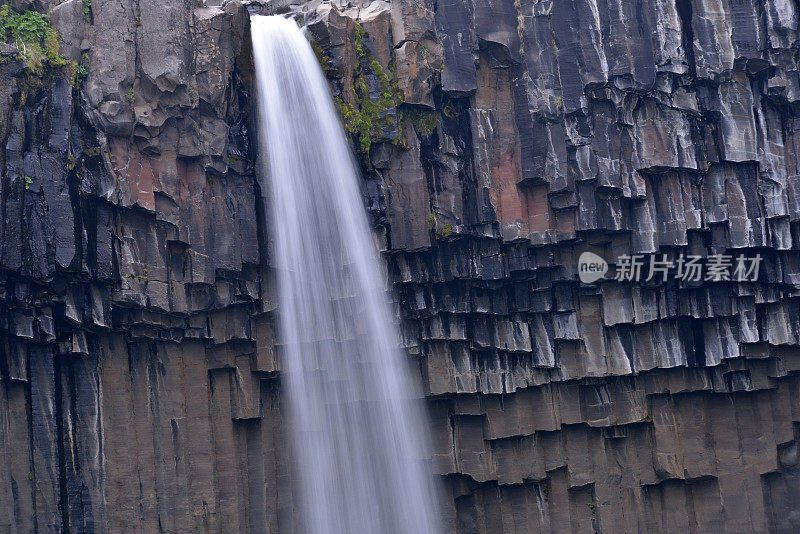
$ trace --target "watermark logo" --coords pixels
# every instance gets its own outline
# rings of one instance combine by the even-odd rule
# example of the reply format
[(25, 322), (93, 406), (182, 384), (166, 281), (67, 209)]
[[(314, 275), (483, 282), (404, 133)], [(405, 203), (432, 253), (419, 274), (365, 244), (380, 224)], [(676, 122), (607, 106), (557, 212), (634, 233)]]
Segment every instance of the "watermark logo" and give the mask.
[(578, 274), (580, 281), (587, 284), (592, 283), (602, 278), (608, 270), (608, 263), (600, 256), (591, 252), (586, 251), (581, 254), (578, 261)]
[[(640, 282), (665, 282), (671, 277), (675, 280), (686, 282), (719, 282), (723, 281), (746, 282), (754, 282), (758, 280), (762, 258), (760, 253), (751, 258), (740, 254), (736, 256), (720, 254), (705, 256), (679, 254), (675, 259), (671, 259), (665, 254), (637, 255), (620, 255), (615, 262), (615, 275), (613, 279), (617, 281)], [(602, 257), (588, 251), (581, 254), (578, 261), (578, 274), (581, 282), (588, 284), (602, 279), (608, 270), (608, 264)]]

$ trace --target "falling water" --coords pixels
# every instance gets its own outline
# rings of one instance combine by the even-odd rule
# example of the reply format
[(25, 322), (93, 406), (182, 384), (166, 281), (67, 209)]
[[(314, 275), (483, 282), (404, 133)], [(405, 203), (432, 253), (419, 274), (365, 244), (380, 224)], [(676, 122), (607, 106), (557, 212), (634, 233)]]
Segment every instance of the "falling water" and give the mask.
[(265, 174), (269, 176), (270, 206), (278, 279), (280, 332), (284, 347), (284, 368), (296, 468), (301, 497), (299, 506), (305, 530), (317, 533), (423, 533), (439, 531), (431, 473), (421, 459), (426, 456), (423, 414), (405, 356), (397, 347), (398, 334), (391, 319), (381, 279), (378, 255), (372, 239), (358, 185), (358, 175), (333, 106), (328, 87), (312, 49), (295, 23), (282, 17), (252, 17), (252, 36), (259, 97), (262, 155), (266, 153)]

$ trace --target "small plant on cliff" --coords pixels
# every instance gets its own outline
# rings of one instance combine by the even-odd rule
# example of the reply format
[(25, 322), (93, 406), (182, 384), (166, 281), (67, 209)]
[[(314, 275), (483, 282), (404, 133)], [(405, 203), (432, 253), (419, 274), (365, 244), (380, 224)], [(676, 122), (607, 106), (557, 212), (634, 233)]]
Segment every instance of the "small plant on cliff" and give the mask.
[(132, 88), (127, 91), (126, 95), (125, 95), (130, 104), (133, 104), (135, 100), (135, 94), (133, 88)]
[(48, 23), (45, 15), (37, 12), (29, 11), (18, 13), (12, 11), (10, 6), (6, 4), (0, 7), (0, 30), (4, 41), (11, 42), (29, 43), (40, 42), (44, 37), (44, 33), (48, 25)]
[(76, 87), (77, 85), (79, 88), (88, 75), (89, 56), (88, 53), (84, 52), (81, 58), (81, 62), (76, 65), (75, 70), (75, 76), (74, 78)]
[(21, 52), (25, 58), (29, 72), (38, 75), (42, 75), (45, 62), (52, 67), (60, 67), (67, 66), (70, 62), (60, 54), (57, 32), (50, 25), (46, 15), (33, 11), (15, 12), (6, 4), (0, 7), (0, 40), (15, 45)]
[(84, 79), (85, 79), (88, 74), (87, 66), (82, 63), (78, 65), (76, 72), (76, 79), (79, 85)]

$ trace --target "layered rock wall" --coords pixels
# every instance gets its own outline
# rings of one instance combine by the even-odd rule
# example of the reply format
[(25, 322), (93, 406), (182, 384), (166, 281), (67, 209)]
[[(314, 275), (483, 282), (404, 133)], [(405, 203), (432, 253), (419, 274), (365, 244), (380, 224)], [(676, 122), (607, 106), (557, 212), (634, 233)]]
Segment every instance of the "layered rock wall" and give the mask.
[[(406, 349), (425, 386), (435, 446), (430, 468), (441, 477), (443, 520), (448, 532), (796, 531), (800, 526), (799, 246), (798, 7), (791, 1), (635, 1), (395, 0), (347, 4), (270, 2), (248, 6), (252, 13), (291, 12), (308, 30), (363, 169), (365, 201), (388, 264), (387, 277)], [(303, 524), (295, 513), (280, 391), (280, 340), (273, 335), (276, 315), (264, 183), (257, 178), (247, 9), (236, 1), (212, 8), (181, 2), (70, 0), (63, 2), (13, 2), (15, 9), (49, 10), (64, 56), (86, 67), (85, 80), (55, 67), (33, 80), (18, 52), (4, 44), (0, 73), (1, 147), (0, 530), (290, 531)], [(621, 255), (762, 256), (758, 281), (613, 281)], [(583, 285), (577, 276), (578, 256), (590, 250), (612, 263), (606, 279)]]
[(70, 0), (50, 6), (24, 5), (16, 9), (50, 8), (50, 20), (61, 36), (61, 54), (84, 67), (85, 79), (65, 69), (49, 68), (40, 78), (30, 74), (16, 49), (3, 48), (1, 235), (0, 450), (0, 531), (217, 531), (228, 528), (262, 531), (277, 524), (275, 489), (281, 475), (275, 450), (282, 429), (272, 430), (273, 419), (260, 420), (264, 411), (278, 414), (271, 312), (273, 306), (262, 244), (266, 241), (250, 131), (251, 60), (248, 11), (236, 1), (221, 7), (196, 7), (193, 2), (95, 1)]

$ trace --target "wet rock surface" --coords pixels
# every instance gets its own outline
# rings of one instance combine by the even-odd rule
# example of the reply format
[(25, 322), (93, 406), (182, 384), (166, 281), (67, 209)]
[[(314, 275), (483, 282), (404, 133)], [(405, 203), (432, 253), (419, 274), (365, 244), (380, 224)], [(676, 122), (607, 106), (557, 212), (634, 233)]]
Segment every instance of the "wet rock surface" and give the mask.
[[(800, 433), (799, 150), (798, 8), (792, 1), (568, 1), (456, 0), (331, 3), (155, 2), (151, 1), (58, 2), (12, 2), (15, 9), (49, 10), (65, 56), (86, 66), (85, 79), (56, 68), (33, 80), (15, 46), (0, 46), (0, 528), (24, 531), (290, 531), (295, 523), (280, 388), (280, 356), (265, 198), (270, 194), (257, 178), (248, 13), (293, 12), (307, 28), (335, 96), (370, 122), (366, 138), (351, 134), (363, 172), (365, 201), (388, 264), (387, 279), (410, 358), (426, 388), (434, 443), (432, 468), (442, 479), (443, 514), (447, 532), (508, 532), (728, 530), (791, 532), (800, 528), (798, 445)], [(763, 256), (758, 281), (612, 281), (623, 254)], [(578, 280), (578, 257), (589, 250), (612, 263), (607, 278), (587, 285)]]

